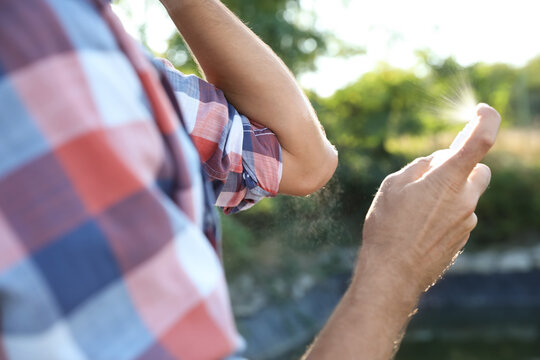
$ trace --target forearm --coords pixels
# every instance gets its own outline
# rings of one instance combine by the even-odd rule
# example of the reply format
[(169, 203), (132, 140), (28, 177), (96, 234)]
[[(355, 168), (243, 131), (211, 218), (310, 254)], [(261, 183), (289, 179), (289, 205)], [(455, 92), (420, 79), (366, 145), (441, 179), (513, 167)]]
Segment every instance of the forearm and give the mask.
[(400, 274), (392, 274), (387, 271), (377, 271), (377, 264), (368, 264), (368, 258), (361, 255), (357, 270), (350, 287), (328, 322), (304, 358), (308, 360), (319, 360), (334, 359), (387, 360), (392, 358), (400, 342), (410, 318), (416, 306), (421, 290), (404, 280)]
[(489, 184), (491, 173), (488, 167), (478, 163), (494, 144), (501, 119), (495, 110), (486, 105), (478, 105), (477, 110), (477, 125), (462, 147), (441, 164), (433, 165), (434, 156), (417, 159), (399, 171), (385, 178), (366, 216), (362, 233), (362, 245), (356, 272), (351, 286), (325, 328), (306, 356), (309, 360), (346, 359), (386, 360), (392, 358), (422, 292), (436, 281), (464, 247), (477, 221), (474, 211), (478, 200)]
[(196, 58), (208, 81), (224, 91), (227, 98), (238, 110), (249, 118), (269, 128), (276, 134), (283, 149), (284, 177), (281, 190), (287, 191), (287, 178), (291, 175), (292, 179), (319, 172), (321, 165), (326, 166), (327, 180), (333, 172), (337, 161), (335, 151), (325, 138), (313, 109), (290, 72), (277, 56), (218, 0), (163, 0), (173, 20)]

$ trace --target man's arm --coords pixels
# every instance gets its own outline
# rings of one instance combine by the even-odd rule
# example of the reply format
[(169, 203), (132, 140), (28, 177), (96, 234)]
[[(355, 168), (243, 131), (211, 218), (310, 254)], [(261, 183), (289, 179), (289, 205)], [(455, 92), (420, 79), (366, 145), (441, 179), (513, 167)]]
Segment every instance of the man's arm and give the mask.
[(437, 280), (466, 243), (477, 221), (474, 211), (478, 200), (489, 184), (490, 172), (487, 166), (478, 164), (494, 143), (500, 122), (500, 118), (496, 111), (486, 105), (479, 105), (477, 111), (479, 122), (471, 136), (460, 150), (439, 166), (432, 169), (430, 164), (432, 157), (419, 159), (403, 169), (385, 179), (367, 215), (363, 232), (363, 244), (359, 254), (357, 269), (350, 287), (329, 321), (305, 357), (310, 360), (329, 359), (351, 359), (384, 360), (392, 358), (400, 343), (404, 331), (422, 293)]
[(190, 48), (204, 73), (207, 80), (223, 91), (228, 99), (238, 110), (249, 118), (271, 129), (277, 136), (282, 147), (283, 161), (283, 173), (279, 192), (295, 195), (304, 195), (316, 191), (330, 179), (337, 167), (337, 152), (325, 137), (320, 124), (310, 104), (290, 72), (279, 58), (248, 28), (239, 20), (218, 0), (161, 0)]

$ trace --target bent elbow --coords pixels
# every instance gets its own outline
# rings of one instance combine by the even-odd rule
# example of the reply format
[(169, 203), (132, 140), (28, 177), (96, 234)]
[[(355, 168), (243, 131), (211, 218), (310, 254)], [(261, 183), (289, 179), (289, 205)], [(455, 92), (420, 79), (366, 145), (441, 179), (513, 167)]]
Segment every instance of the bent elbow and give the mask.
[(328, 144), (325, 155), (308, 164), (303, 164), (302, 170), (302, 174), (294, 189), (291, 188), (290, 195), (301, 196), (307, 196), (321, 189), (327, 184), (334, 174), (337, 168), (338, 162), (338, 153), (334, 146)]

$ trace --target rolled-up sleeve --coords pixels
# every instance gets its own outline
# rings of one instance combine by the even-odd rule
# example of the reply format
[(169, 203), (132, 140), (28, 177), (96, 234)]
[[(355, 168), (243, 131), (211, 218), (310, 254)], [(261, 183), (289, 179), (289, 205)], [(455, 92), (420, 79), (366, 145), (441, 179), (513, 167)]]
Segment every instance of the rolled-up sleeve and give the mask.
[(199, 153), (203, 167), (212, 182), (216, 197), (216, 205), (224, 209), (225, 213), (234, 213), (249, 208), (264, 197), (274, 197), (277, 193), (282, 173), (281, 148), (274, 132), (250, 120), (245, 116), (240, 114), (226, 99), (222, 91), (196, 76), (183, 74), (177, 70), (165, 59), (155, 59), (154, 64), (164, 71), (174, 91), (179, 104), (184, 124), (192, 139)]

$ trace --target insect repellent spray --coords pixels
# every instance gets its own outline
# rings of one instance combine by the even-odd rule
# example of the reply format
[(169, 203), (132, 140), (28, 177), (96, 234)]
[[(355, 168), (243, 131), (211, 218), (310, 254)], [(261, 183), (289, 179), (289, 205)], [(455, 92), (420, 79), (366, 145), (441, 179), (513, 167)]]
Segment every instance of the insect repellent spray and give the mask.
[(466, 125), (457, 135), (453, 141), (449, 148), (451, 150), (455, 150), (455, 151), (459, 150), (470, 136), (476, 126), (478, 122), (478, 119), (474, 118), (475, 119), (470, 120)]
[(474, 116), (456, 136), (448, 149), (440, 150), (433, 154), (433, 158), (431, 162), (431, 167), (438, 167), (454, 154), (460, 149), (461, 149), (467, 139), (468, 139), (478, 123), (478, 119)]

